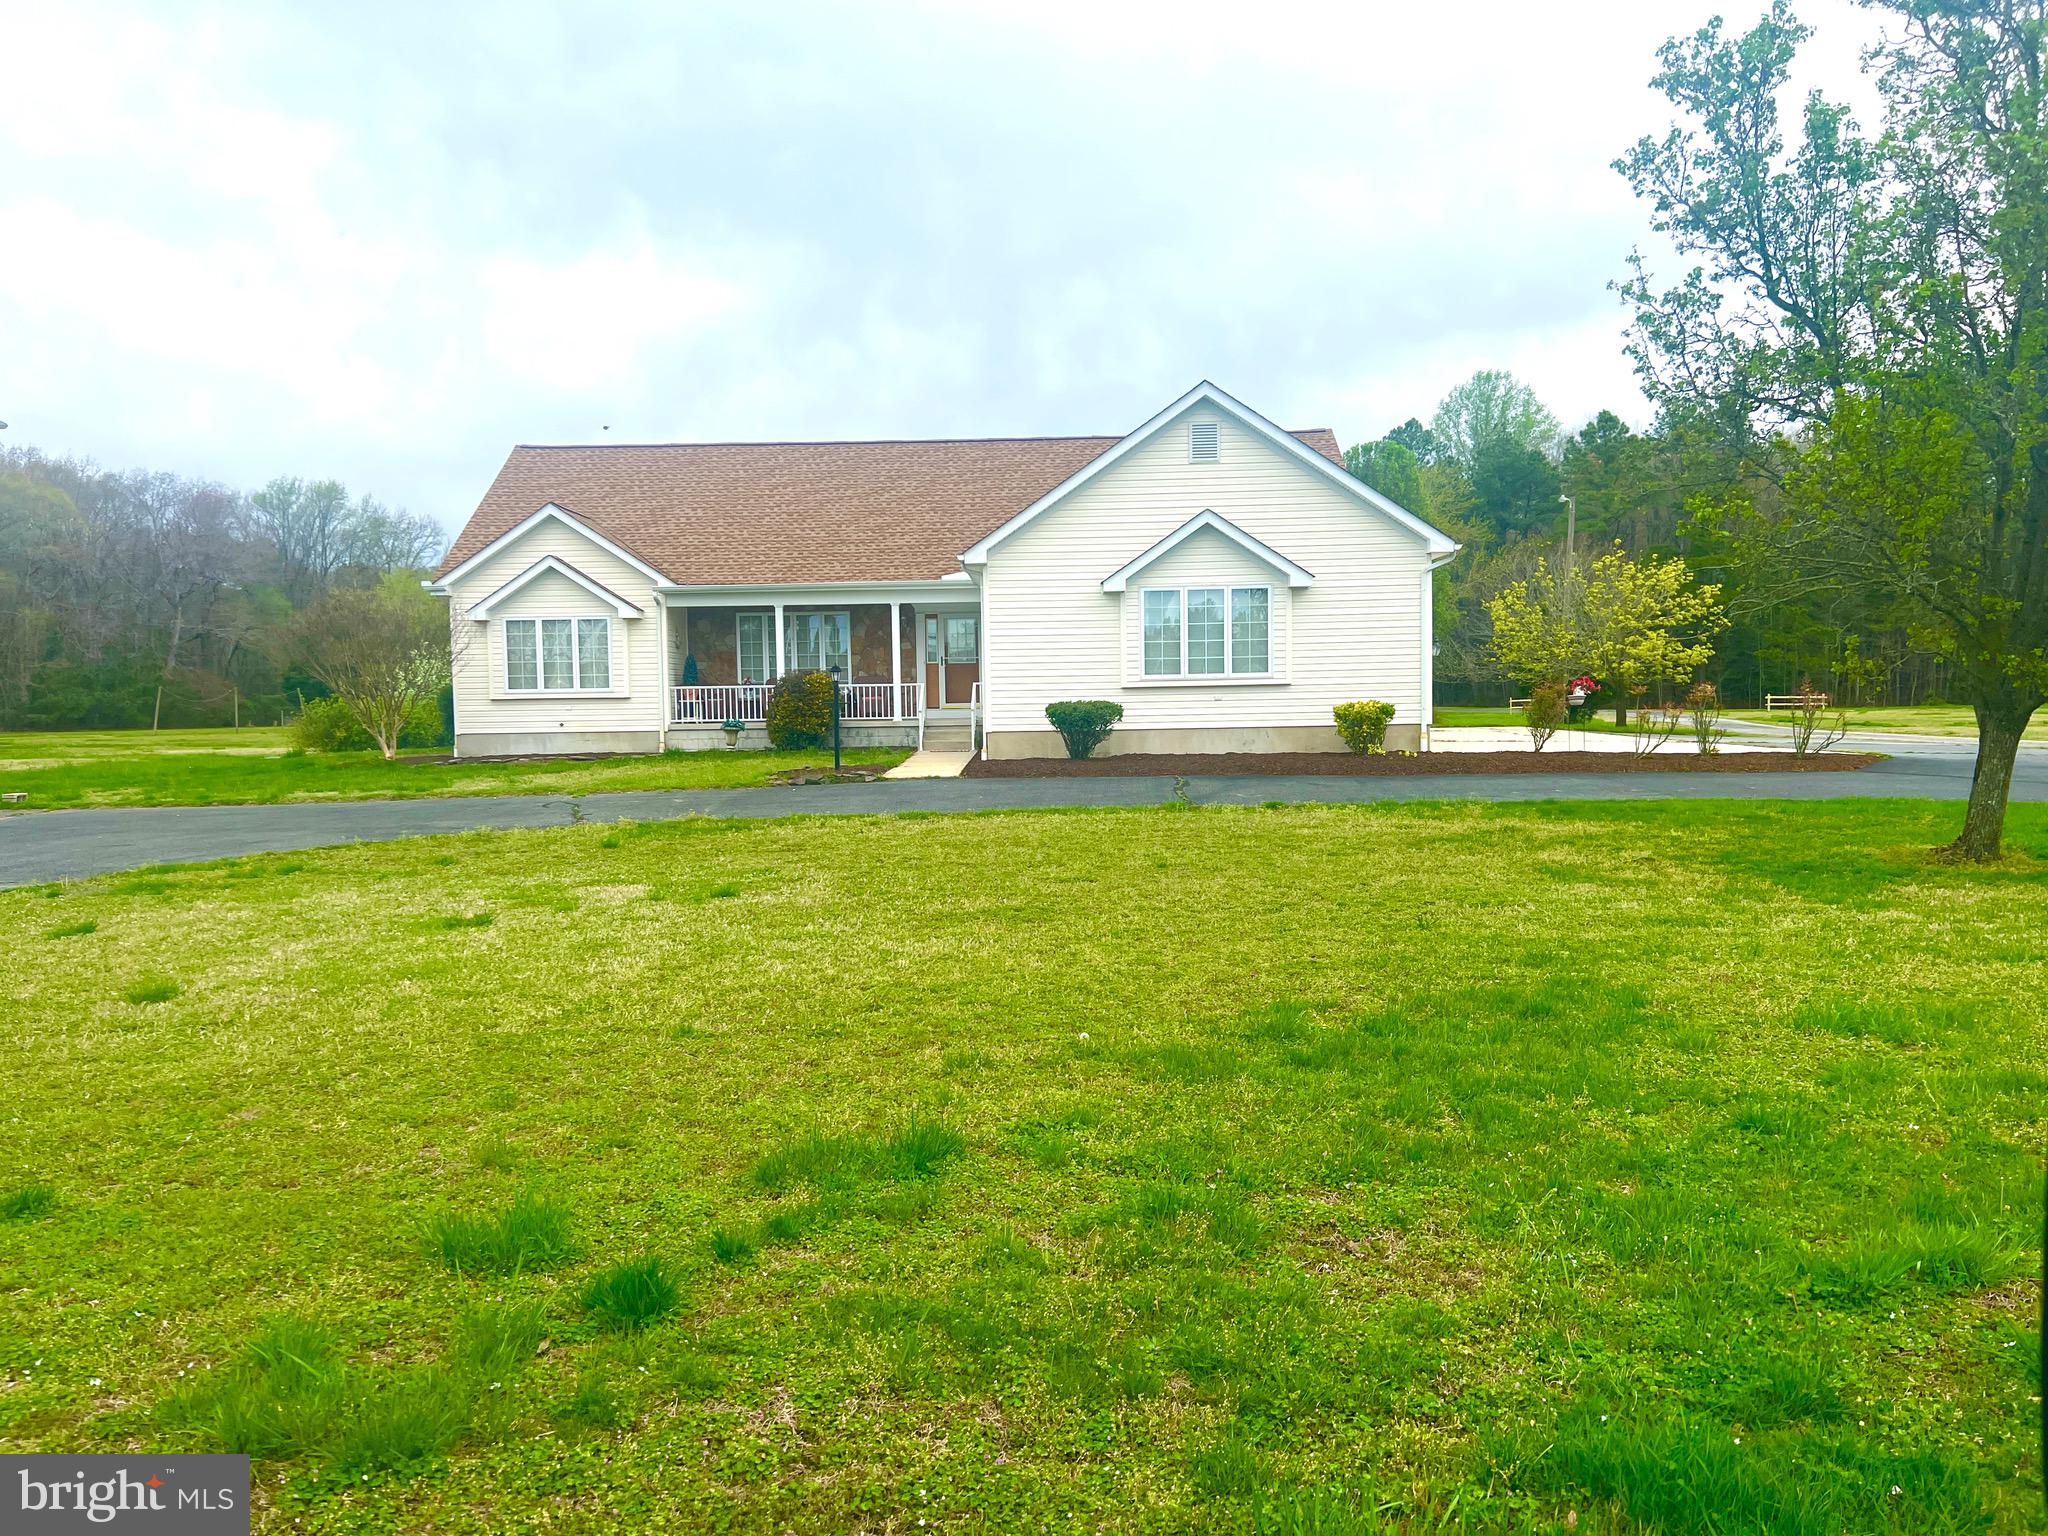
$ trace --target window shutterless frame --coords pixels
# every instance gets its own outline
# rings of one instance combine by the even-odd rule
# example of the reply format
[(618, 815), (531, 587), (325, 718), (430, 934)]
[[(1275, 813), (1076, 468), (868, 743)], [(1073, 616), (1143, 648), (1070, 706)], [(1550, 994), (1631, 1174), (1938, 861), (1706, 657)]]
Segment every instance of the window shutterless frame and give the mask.
[(786, 614), (785, 653), (791, 670), (827, 670), (836, 662), (851, 677), (851, 626), (849, 609)]
[(772, 682), (773, 658), (771, 647), (773, 619), (772, 610), (751, 611), (743, 610), (735, 614), (736, 659), (740, 683), (757, 684)]
[(609, 693), (612, 689), (611, 618), (578, 615), (510, 618), (503, 620), (503, 689), (505, 693), (542, 694)]
[(1181, 679), (1264, 680), (1272, 679), (1272, 599), (1270, 586), (1196, 585), (1184, 587), (1139, 589), (1141, 680)]

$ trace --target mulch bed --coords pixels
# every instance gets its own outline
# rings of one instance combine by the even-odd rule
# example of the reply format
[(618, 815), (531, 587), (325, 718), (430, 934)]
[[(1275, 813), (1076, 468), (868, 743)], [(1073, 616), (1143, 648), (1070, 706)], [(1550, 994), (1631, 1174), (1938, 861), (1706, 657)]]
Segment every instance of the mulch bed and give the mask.
[(879, 765), (846, 764), (837, 770), (821, 766), (784, 770), (769, 775), (766, 782), (773, 787), (790, 787), (818, 784), (865, 783), (877, 781), (887, 770)]
[(1124, 754), (1083, 760), (1051, 758), (970, 761), (962, 776), (978, 778), (1050, 778), (1112, 776), (1316, 775), (1321, 776), (1420, 776), (1581, 773), (1697, 773), (1818, 772), (1862, 769), (1883, 760), (1883, 753), (1819, 753), (1800, 758), (1788, 753), (1657, 753), (1640, 759), (1628, 754), (1581, 751), (1504, 751), (1481, 753), (1454, 752), (1368, 757), (1339, 753)]

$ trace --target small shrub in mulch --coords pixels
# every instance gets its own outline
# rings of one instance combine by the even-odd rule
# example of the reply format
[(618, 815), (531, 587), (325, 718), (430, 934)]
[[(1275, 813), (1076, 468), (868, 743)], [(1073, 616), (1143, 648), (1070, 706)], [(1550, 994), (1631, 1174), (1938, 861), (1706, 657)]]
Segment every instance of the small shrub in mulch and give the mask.
[(1227, 775), (1408, 776), (1556, 774), (1823, 772), (1861, 769), (1883, 760), (1883, 754), (1833, 753), (1796, 757), (1789, 753), (1658, 754), (1637, 758), (1622, 753), (1505, 751), (1482, 753), (1453, 752), (1365, 757), (1342, 753), (1210, 754), (1126, 754), (1081, 760), (1050, 758), (970, 761), (962, 776), (981, 778), (1046, 778), (1092, 776), (1216, 776)]

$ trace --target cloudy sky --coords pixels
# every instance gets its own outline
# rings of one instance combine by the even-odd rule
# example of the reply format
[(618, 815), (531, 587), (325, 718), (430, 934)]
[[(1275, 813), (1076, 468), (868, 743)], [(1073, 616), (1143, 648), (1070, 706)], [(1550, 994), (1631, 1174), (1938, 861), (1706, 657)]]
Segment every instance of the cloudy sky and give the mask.
[[(1380, 434), (1483, 365), (1514, 369), (1572, 423), (1606, 405), (1641, 419), (1609, 283), (1648, 228), (1610, 160), (1668, 117), (1648, 86), (1656, 43), (1705, 19), (1713, 0), (1125, 5), (1113, 0), (575, 5), (46, 5), (0, 0), (9, 78), (0, 102), (0, 441), (254, 485), (278, 473), (325, 475), (458, 526), (511, 443), (1122, 432), (1205, 375), (1287, 425), (1333, 425), (1345, 443)], [(1805, 0), (1814, 81), (1844, 91), (1869, 24), (1842, 0)], [(1761, 0), (1728, 0), (1730, 22), (1751, 20)]]

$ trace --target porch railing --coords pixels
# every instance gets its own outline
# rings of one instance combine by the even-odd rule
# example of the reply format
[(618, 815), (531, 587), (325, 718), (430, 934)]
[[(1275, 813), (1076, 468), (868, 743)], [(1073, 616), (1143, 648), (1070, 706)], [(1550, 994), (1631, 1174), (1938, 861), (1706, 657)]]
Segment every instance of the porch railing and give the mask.
[[(719, 726), (729, 718), (752, 724), (763, 723), (773, 684), (751, 683), (734, 685), (682, 685), (672, 688), (672, 723)], [(922, 714), (922, 682), (908, 681), (899, 683), (848, 683), (840, 685), (841, 718), (849, 724), (919, 720)]]

